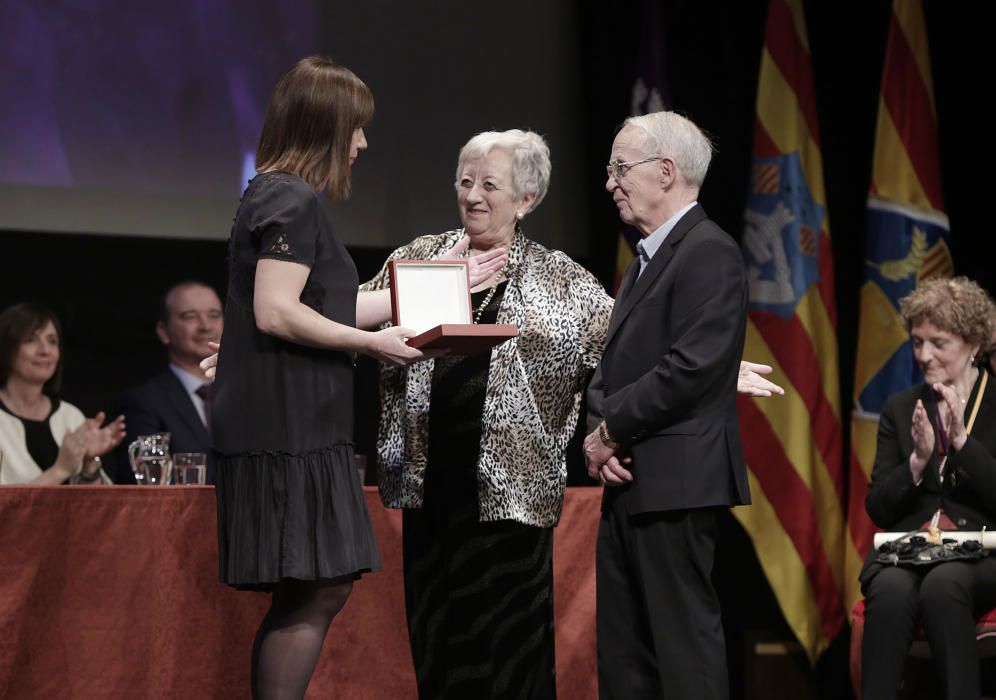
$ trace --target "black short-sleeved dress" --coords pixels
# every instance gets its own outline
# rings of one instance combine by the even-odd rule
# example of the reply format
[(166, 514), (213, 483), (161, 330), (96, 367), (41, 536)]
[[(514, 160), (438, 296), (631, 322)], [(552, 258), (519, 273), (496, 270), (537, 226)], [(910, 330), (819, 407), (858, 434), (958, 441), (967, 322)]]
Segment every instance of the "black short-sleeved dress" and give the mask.
[(220, 579), (234, 587), (266, 590), (284, 579), (313, 580), (349, 576), (380, 569), (380, 561), (353, 456), (353, 358), (349, 353), (309, 348), (258, 331), (252, 305), (257, 260), (267, 258), (298, 263), (311, 268), (300, 301), (324, 316), (345, 325), (354, 325), (358, 281), (356, 269), (346, 249), (334, 236), (319, 195), (301, 179), (287, 172), (261, 173), (249, 183), (236, 215), (229, 244), (229, 287), (226, 301), (224, 334), (214, 387), (212, 429), (216, 460)]

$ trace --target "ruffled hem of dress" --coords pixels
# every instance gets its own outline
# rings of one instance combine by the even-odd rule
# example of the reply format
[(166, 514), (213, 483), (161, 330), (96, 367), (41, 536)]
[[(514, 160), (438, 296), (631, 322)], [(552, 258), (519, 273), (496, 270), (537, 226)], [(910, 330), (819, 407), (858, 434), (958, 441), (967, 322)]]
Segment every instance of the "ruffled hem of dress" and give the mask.
[(270, 452), (217, 455), (217, 484), (219, 563), (221, 581), (240, 589), (266, 590), (283, 580), (316, 581), (358, 576), (363, 573), (381, 570), (381, 562), (350, 444), (301, 454)]
[(239, 458), (269, 457), (276, 456), (294, 458), (307, 458), (346, 448), (355, 448), (354, 442), (349, 441), (342, 441), (326, 447), (316, 448), (312, 450), (299, 452), (294, 452), (287, 450), (265, 450), (230, 452), (225, 452), (215, 449), (214, 454), (222, 458), (233, 460)]

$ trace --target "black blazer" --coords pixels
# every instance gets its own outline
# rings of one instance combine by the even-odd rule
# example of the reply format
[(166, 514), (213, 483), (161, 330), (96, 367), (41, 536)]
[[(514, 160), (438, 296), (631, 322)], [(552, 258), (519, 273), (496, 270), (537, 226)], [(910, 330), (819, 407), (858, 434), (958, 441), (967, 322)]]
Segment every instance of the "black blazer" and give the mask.
[(160, 432), (171, 432), (171, 452), (203, 452), (208, 455), (206, 475), (207, 483), (214, 484), (214, 469), (211, 438), (184, 386), (169, 368), (146, 382), (123, 393), (119, 401), (120, 411), (126, 418), (127, 436), (116, 451), (116, 467), (115, 482), (120, 483), (134, 483), (134, 477), (127, 456), (127, 447), (137, 436)]
[(746, 329), (747, 283), (741, 253), (733, 240), (707, 217), (701, 206), (696, 205), (677, 222), (640, 277), (635, 279), (639, 261), (635, 261), (623, 281), (608, 327), (605, 352), (589, 387), (589, 429), (604, 418), (610, 433), (632, 457), (633, 482), (623, 487), (606, 487), (603, 507), (613, 499), (622, 498), (629, 513), (750, 503), (750, 497), (740, 438), (736, 404), (736, 382)]
[[(918, 529), (929, 520), (940, 504), (957, 529), (973, 531), (992, 530), (996, 524), (996, 380), (990, 375), (974, 425), (962, 449), (948, 456), (943, 487), (938, 477), (939, 458), (936, 451), (927, 464), (921, 485), (915, 486), (909, 468), (909, 460), (914, 448), (911, 433), (913, 412), (917, 399), (922, 400), (929, 416), (936, 416), (934, 391), (924, 383), (889, 397), (880, 416), (875, 460), (865, 508), (875, 525), (886, 530), (906, 532)], [(876, 553), (872, 549), (860, 577), (865, 584), (880, 567), (874, 563)], [(981, 384), (982, 371), (966, 405), (965, 418), (967, 422)]]
[[(929, 416), (935, 416), (935, 399), (933, 390), (924, 383), (889, 397), (880, 417), (875, 461), (866, 502), (868, 514), (877, 526), (888, 530), (905, 531), (913, 530), (929, 520), (941, 501), (942, 488), (938, 475), (939, 460), (936, 449), (927, 466), (921, 486), (914, 486), (909, 468), (909, 459), (914, 449), (911, 433), (913, 411), (917, 400), (922, 400)], [(990, 375), (973, 429), (961, 450), (948, 456), (943, 487), (943, 510), (959, 529), (971, 530), (992, 529), (996, 523), (996, 395), (996, 382)], [(965, 417), (967, 422), (982, 378), (982, 372), (966, 405)]]

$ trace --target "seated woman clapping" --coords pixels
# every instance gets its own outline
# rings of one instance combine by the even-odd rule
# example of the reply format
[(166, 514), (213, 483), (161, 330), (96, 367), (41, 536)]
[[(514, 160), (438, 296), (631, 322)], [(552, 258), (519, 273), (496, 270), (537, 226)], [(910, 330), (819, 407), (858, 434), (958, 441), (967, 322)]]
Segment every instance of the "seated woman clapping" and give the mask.
[[(926, 530), (935, 538), (944, 539), (943, 531), (982, 531), (996, 527), (996, 384), (978, 360), (993, 334), (996, 314), (992, 300), (979, 285), (964, 277), (926, 280), (899, 302), (902, 319), (911, 337), (914, 358), (925, 381), (891, 396), (886, 402), (879, 421), (876, 456), (865, 506), (871, 519), (879, 528), (904, 533)], [(906, 657), (917, 625), (921, 622), (937, 666), (945, 698), (979, 698), (980, 677), (974, 618), (996, 605), (996, 557), (955, 553), (945, 548), (941, 557), (919, 548), (928, 544), (927, 537), (902, 549), (885, 548), (871, 552), (860, 576), (866, 605), (862, 658), (862, 697), (866, 699), (899, 698)]]
[(103, 411), (89, 419), (75, 406), (58, 398), (62, 372), (61, 329), (57, 318), (49, 309), (33, 303), (18, 303), (0, 312), (0, 484), (112, 483), (101, 468), (100, 457), (115, 447), (125, 436), (124, 417), (120, 416), (101, 428), (105, 416)]

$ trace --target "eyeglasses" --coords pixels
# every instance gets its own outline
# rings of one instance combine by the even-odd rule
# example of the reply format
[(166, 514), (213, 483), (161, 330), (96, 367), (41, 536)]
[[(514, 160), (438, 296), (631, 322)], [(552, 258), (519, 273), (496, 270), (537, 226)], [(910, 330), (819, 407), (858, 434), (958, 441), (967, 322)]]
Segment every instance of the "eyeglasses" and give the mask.
[(503, 190), (505, 187), (500, 186), (490, 178), (484, 179), (483, 181), (479, 182), (468, 177), (464, 177), (457, 181), (456, 185), (458, 189), (462, 189), (471, 190), (476, 184), (483, 190), (488, 193)]
[(661, 156), (654, 156), (645, 159), (625, 162), (623, 161), (617, 161), (611, 162), (606, 165), (606, 171), (608, 176), (618, 180), (628, 169), (636, 165), (659, 160)]

